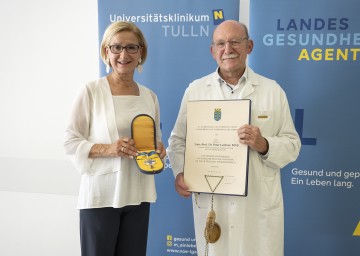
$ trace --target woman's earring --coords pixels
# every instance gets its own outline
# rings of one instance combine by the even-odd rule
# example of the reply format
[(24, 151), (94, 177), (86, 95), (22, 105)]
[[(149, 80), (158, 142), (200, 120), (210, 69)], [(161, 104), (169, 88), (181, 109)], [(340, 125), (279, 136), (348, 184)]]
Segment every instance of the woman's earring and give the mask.
[(139, 62), (137, 68), (137, 69), (140, 74), (143, 70), (143, 68), (141, 64), (140, 64), (142, 60), (140, 57)]
[(107, 60), (106, 68), (106, 72), (109, 73), (110, 71), (110, 62), (111, 61)]

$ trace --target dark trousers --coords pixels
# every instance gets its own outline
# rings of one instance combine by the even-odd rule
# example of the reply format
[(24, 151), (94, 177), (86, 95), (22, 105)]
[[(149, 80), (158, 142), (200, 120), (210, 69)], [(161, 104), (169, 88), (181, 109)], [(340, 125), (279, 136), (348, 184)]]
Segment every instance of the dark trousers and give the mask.
[(146, 256), (147, 239), (150, 208), (150, 203), (143, 203), (139, 205), (127, 206), (120, 208), (104, 208), (84, 209), (80, 210), (80, 228), (81, 248), (82, 256)]

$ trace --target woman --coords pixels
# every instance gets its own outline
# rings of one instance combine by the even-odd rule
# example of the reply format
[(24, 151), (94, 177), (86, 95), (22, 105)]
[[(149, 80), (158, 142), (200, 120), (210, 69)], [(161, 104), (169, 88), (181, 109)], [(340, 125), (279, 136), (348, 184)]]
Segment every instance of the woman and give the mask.
[(106, 76), (90, 82), (82, 87), (73, 107), (69, 124), (65, 132), (65, 139), (64, 146), (66, 152), (82, 175), (78, 203), (80, 211), (80, 231), (82, 256), (112, 256), (116, 255), (129, 256), (145, 256), (146, 252), (150, 203), (156, 201), (156, 193), (154, 176), (143, 174), (139, 171), (133, 158), (137, 155), (137, 149), (131, 137), (131, 122), (137, 114), (147, 114), (155, 119), (157, 139), (157, 151), (162, 159), (166, 156), (164, 144), (160, 141), (160, 126), (159, 105), (156, 95), (149, 89), (132, 80), (136, 67), (140, 73), (141, 68), (147, 57), (147, 45), (142, 32), (134, 24), (126, 22), (116, 22), (109, 25), (105, 32), (101, 43), (100, 54), (102, 59), (107, 66), (107, 72), (111, 66), (112, 72)]

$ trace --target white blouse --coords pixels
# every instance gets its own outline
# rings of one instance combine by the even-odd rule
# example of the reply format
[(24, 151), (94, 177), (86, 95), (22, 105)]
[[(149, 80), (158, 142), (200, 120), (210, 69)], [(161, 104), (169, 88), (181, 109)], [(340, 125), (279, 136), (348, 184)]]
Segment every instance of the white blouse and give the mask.
[(140, 95), (136, 96), (131, 95), (117, 96), (112, 96), (107, 79), (103, 77), (83, 86), (80, 91), (75, 101), (65, 135), (64, 145), (65, 151), (81, 174), (81, 181), (78, 202), (78, 209), (109, 207), (119, 208), (128, 205), (137, 205), (143, 202), (156, 202), (156, 192), (154, 176), (140, 173), (134, 159), (118, 157), (88, 158), (91, 147), (95, 144), (100, 143), (109, 144), (124, 136), (131, 137), (131, 122), (137, 114), (148, 114), (155, 119), (157, 140), (161, 139), (159, 104), (156, 96), (150, 89), (138, 84)]

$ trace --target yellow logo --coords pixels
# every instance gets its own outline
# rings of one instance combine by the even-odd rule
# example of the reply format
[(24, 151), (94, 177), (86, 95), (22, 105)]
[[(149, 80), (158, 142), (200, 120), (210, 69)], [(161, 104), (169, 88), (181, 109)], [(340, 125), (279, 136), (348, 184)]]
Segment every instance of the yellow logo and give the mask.
[(214, 10), (213, 15), (214, 15), (214, 19), (216, 20), (220, 19), (224, 19), (223, 10)]
[(213, 16), (213, 21), (214, 25), (218, 25), (225, 20), (223, 9), (214, 9), (216, 10), (212, 10)]
[(353, 234), (353, 236), (360, 236), (360, 220)]

